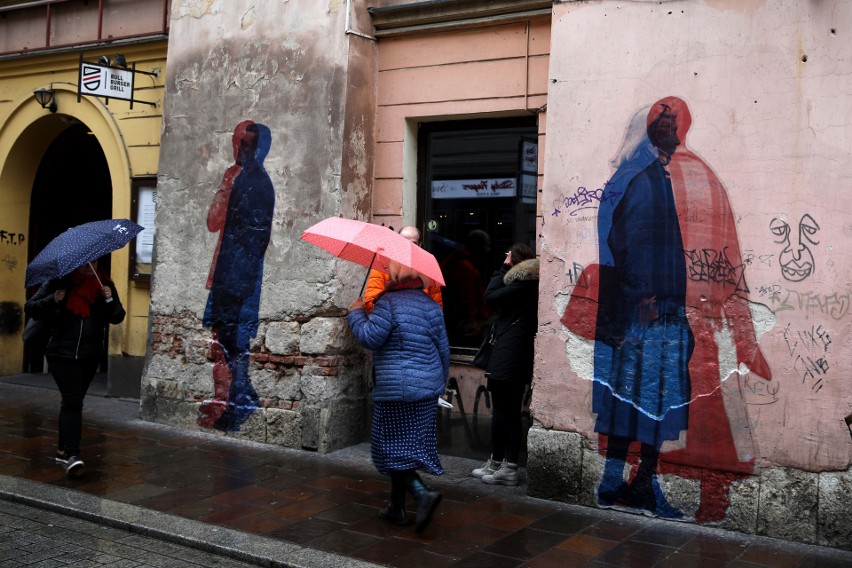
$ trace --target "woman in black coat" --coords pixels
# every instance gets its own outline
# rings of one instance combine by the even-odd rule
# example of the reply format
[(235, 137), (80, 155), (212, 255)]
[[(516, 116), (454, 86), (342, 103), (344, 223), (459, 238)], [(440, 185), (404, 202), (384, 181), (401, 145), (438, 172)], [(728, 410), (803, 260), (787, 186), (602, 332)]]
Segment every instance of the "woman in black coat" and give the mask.
[(45, 353), (50, 371), (61, 394), (61, 404), (59, 418), (58, 450), (55, 458), (56, 462), (64, 466), (69, 477), (76, 477), (83, 473), (84, 464), (80, 457), (83, 400), (99, 364), (108, 325), (122, 322), (125, 314), (114, 285), (105, 274), (97, 272), (97, 260), (77, 268), (69, 276), (45, 282), (24, 306), (27, 315), (44, 323), (50, 331)]
[(492, 277), (484, 296), (485, 302), (489, 309), (499, 314), (494, 326), (495, 341), (486, 371), (492, 403), (492, 455), (483, 467), (473, 470), (472, 474), (489, 484), (518, 485), (518, 461), (522, 437), (521, 411), (525, 389), (532, 379), (534, 340), (537, 329), (539, 262), (531, 248), (525, 244), (517, 243), (507, 252), (505, 261)]

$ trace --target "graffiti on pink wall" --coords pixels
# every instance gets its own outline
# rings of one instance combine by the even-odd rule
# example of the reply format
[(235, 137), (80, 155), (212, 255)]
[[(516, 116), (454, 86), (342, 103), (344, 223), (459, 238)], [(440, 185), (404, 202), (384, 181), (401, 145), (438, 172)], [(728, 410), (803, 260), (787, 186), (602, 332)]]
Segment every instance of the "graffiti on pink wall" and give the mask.
[[(597, 495), (600, 506), (635, 508), (668, 518), (681, 518), (684, 514), (669, 503), (657, 478), (660, 472), (700, 480), (701, 497), (695, 520), (706, 523), (723, 520), (729, 501), (730, 482), (753, 473), (756, 456), (741, 390), (771, 381), (772, 374), (758, 344), (749, 304), (749, 289), (734, 217), (725, 187), (709, 165), (684, 143), (693, 119), (685, 100), (669, 96), (637, 111), (627, 126), (625, 140), (613, 163), (614, 173), (601, 192), (584, 193), (586, 206), (597, 206), (598, 262), (571, 276), (574, 292), (560, 321), (572, 332), (595, 341), (592, 410), (605, 464)], [(726, 329), (735, 347), (737, 363), (750, 371), (727, 382), (721, 378), (719, 333)], [(576, 198), (558, 203), (553, 212), (583, 213)], [(739, 395), (740, 405), (729, 403)]]

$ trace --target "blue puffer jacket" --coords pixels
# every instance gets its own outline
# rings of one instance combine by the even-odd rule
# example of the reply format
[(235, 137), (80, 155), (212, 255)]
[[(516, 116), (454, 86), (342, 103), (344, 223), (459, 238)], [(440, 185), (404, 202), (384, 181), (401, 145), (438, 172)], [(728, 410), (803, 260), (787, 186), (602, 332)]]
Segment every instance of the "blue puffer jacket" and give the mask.
[(376, 402), (414, 402), (436, 397), (444, 393), (449, 367), (449, 345), (442, 311), (439, 305), (426, 294), (419, 289), (390, 290), (380, 297), (369, 316), (361, 309), (351, 311), (348, 316), (349, 325), (360, 344), (373, 351), (373, 360), (375, 375), (372, 397)]

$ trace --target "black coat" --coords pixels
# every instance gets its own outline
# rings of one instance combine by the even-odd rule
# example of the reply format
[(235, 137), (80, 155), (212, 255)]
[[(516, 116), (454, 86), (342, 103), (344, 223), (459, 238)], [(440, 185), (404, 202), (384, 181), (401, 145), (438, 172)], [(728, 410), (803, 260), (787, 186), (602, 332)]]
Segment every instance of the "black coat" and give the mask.
[(517, 264), (511, 268), (504, 264), (492, 277), (484, 296), (486, 304), (491, 310), (498, 312), (498, 317), (494, 325), (496, 339), (489, 361), (486, 375), (489, 379), (521, 381), (529, 383), (532, 377), (534, 350), (534, 341), (538, 325), (538, 307), (539, 263), (538, 259), (530, 259)]
[(25, 305), (27, 316), (47, 322), (49, 338), (45, 352), (47, 356), (76, 359), (101, 356), (108, 325), (120, 323), (125, 318), (125, 311), (120, 301), (114, 285), (110, 282), (106, 284), (111, 288), (113, 301), (107, 303), (103, 297), (98, 297), (92, 305), (90, 317), (83, 318), (67, 309), (64, 300), (58, 303), (54, 299), (54, 292), (58, 289), (70, 290), (70, 279), (52, 280), (44, 283)]

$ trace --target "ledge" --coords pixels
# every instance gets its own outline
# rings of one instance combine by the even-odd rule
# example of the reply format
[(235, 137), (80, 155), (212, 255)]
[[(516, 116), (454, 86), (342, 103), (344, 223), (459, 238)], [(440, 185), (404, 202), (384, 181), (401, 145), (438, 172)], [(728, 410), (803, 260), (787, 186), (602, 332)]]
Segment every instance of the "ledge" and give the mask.
[(532, 18), (550, 18), (552, 11), (552, 0), (429, 0), (390, 6), (368, 8), (375, 30), (375, 37), (390, 37), (415, 33), (422, 33), (460, 28), (478, 27), (525, 20)]

